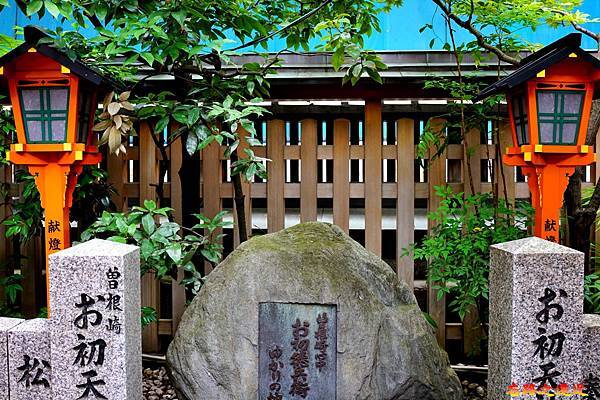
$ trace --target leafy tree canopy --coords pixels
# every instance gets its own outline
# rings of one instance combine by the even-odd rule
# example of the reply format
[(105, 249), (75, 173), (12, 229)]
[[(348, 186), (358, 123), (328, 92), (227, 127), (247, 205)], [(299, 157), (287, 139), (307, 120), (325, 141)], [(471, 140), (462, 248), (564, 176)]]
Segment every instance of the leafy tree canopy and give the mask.
[[(600, 22), (600, 20), (580, 11), (583, 0), (430, 0), (436, 4), (443, 15), (459, 28), (465, 29), (473, 35), (473, 41), (464, 44), (464, 49), (477, 55), (484, 51), (493, 53), (503, 61), (513, 64), (518, 64), (520, 60), (511, 53), (527, 48), (534, 50), (538, 45), (525, 42), (520, 34), (525, 29), (535, 30), (542, 25), (546, 25), (555, 28), (562, 26), (571, 26), (575, 29), (591, 37), (600, 43), (600, 35), (584, 27), (584, 24)], [(434, 29), (432, 25), (428, 25), (424, 28)]]
[[(183, 135), (190, 154), (215, 140), (229, 143), (233, 152), (238, 142), (237, 128), (244, 128), (252, 140), (254, 132), (249, 119), (264, 114), (265, 110), (253, 104), (268, 94), (269, 84), (265, 78), (280, 61), (278, 57), (282, 52), (307, 50), (311, 47), (333, 53), (332, 63), (336, 69), (345, 68), (347, 74), (345, 80), (355, 84), (364, 73), (381, 82), (378, 70), (386, 68), (376, 55), (363, 49), (364, 37), (380, 29), (378, 15), (400, 5), (403, 0), (233, 0), (227, 1), (193, 0), (17, 0), (19, 7), (29, 15), (51, 13), (55, 18), (72, 22), (73, 30), (58, 29), (51, 33), (53, 43), (73, 58), (79, 58), (131, 82), (158, 74), (166, 74), (176, 77), (176, 92), (156, 93), (144, 98), (143, 119), (154, 121), (156, 128), (164, 128), (169, 122), (176, 121), (182, 126), (170, 140)], [(103, 118), (112, 122), (102, 125), (103, 136), (113, 151), (124, 150), (119, 137), (131, 133), (128, 118), (114, 118), (131, 110), (122, 109), (122, 113), (104, 113)], [(268, 40), (283, 39), (288, 47), (275, 55), (266, 53)], [(231, 57), (252, 52), (257, 55), (256, 61), (238, 65)], [(78, 28), (94, 26), (95, 36), (85, 38)], [(117, 67), (114, 63), (115, 59), (123, 60)], [(7, 6), (7, 0), (0, 0), (0, 5)]]

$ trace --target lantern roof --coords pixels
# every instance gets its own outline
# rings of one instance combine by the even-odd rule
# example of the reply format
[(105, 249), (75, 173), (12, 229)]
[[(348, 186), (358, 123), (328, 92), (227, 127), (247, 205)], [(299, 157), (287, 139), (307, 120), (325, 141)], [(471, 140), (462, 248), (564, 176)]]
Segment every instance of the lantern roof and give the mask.
[(41, 39), (50, 37), (44, 30), (38, 27), (30, 25), (24, 28), (24, 37), (26, 41), (0, 58), (0, 67), (1, 67), (13, 61), (33, 48), (39, 53), (55, 61), (64, 66), (80, 78), (96, 86), (106, 88), (107, 90), (123, 88), (121, 84), (110, 77), (101, 73), (77, 59), (74, 60), (70, 58), (63, 52), (53, 47), (46, 43), (40, 43)]
[(582, 59), (590, 63), (596, 68), (600, 69), (600, 60), (581, 48), (581, 41), (582, 37), (581, 33), (572, 33), (568, 35), (532, 54), (522, 60), (520, 66), (516, 71), (482, 90), (473, 100), (478, 101), (499, 93), (504, 93), (511, 89), (516, 87), (529, 80), (536, 77), (538, 73), (567, 58), (573, 53)]

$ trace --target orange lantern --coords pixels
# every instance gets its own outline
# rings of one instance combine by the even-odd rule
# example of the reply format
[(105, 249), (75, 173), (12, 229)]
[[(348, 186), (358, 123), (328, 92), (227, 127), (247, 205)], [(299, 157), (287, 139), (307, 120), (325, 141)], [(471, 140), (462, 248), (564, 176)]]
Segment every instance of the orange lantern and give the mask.
[(534, 229), (535, 236), (558, 242), (559, 236), (560, 211), (568, 181), (577, 166), (584, 166), (593, 163), (596, 157), (592, 147), (585, 144), (594, 91), (600, 79), (600, 61), (581, 48), (581, 34), (573, 33), (523, 59), (521, 67), (511, 74), (483, 90), (475, 100), (480, 100), (497, 93), (506, 93), (514, 147), (507, 148), (503, 160), (507, 165), (520, 166), (527, 177), (533, 204), (536, 211)]
[[(70, 246), (70, 229), (69, 214), (75, 185), (84, 165), (98, 164), (102, 159), (97, 149), (97, 138), (92, 131), (98, 96), (115, 87), (115, 83), (79, 61), (68, 58), (65, 54), (46, 44), (40, 43), (40, 39), (48, 37), (40, 29), (26, 26), (24, 43), (0, 58), (0, 77), (3, 84), (8, 86), (14, 117), (18, 143), (12, 144), (6, 158), (14, 164), (28, 166), (29, 171), (35, 178), (45, 213), (45, 228), (46, 256)], [(47, 281), (50, 273), (47, 265), (46, 276)]]

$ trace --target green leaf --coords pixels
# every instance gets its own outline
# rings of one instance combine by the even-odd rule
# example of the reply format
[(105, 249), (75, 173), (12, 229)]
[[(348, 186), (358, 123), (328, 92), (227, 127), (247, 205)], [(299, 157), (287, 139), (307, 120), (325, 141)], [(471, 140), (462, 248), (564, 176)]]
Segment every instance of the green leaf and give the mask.
[(38, 12), (42, 7), (44, 5), (43, 0), (33, 0), (27, 4), (26, 11), (27, 15), (30, 16)]
[(191, 132), (190, 133), (186, 139), (186, 150), (190, 156), (191, 155), (192, 155), (197, 151), (199, 142), (197, 135)]
[(182, 255), (182, 251), (181, 244), (177, 243), (166, 249), (167, 253), (174, 263), (178, 264), (181, 260)]
[(55, 18), (60, 14), (60, 10), (59, 9), (53, 2), (49, 0), (45, 0), (44, 4), (49, 13)]
[(106, 5), (102, 3), (98, 3), (95, 8), (95, 14), (97, 18), (101, 21), (104, 21), (107, 15), (108, 11), (108, 9)]
[(382, 79), (378, 71), (374, 69), (369, 68), (367, 69), (366, 69), (369, 76), (375, 81), (380, 84), (384, 84), (383, 83)]
[(187, 117), (187, 125), (190, 126), (194, 124), (199, 120), (200, 114), (200, 109), (198, 108), (192, 108), (189, 113)]
[(170, 120), (168, 116), (164, 116), (166, 117), (161, 118), (156, 124), (154, 129), (156, 134), (158, 135), (162, 134), (165, 130)]
[(186, 12), (184, 10), (180, 10), (172, 13), (173, 18), (179, 23), (181, 27), (184, 27), (185, 20), (186, 16)]
[(144, 200), (144, 206), (147, 210), (152, 211), (156, 210), (157, 209), (157, 205), (155, 201), (153, 200)]
[(341, 67), (344, 61), (345, 50), (343, 46), (339, 46), (333, 54), (332, 59), (332, 65), (335, 70), (338, 71)]
[(127, 243), (126, 239), (120, 236), (112, 236), (107, 239), (107, 240), (119, 243), (126, 244), (128, 244)]
[(151, 214), (146, 214), (142, 219), (142, 225), (144, 230), (148, 235), (152, 235), (154, 233), (155, 229), (156, 226), (155, 221)]
[(151, 53), (147, 52), (144, 52), (139, 55), (146, 61), (146, 63), (150, 66), (152, 66), (155, 60), (155, 58)]

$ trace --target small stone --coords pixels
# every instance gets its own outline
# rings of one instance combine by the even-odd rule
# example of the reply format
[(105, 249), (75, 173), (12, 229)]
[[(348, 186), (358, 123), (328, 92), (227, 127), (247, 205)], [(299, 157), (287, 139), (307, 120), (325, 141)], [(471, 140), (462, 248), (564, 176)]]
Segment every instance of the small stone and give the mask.
[(485, 394), (485, 391), (483, 387), (479, 386), (478, 386), (476, 390), (476, 391), (479, 396), (483, 398)]

